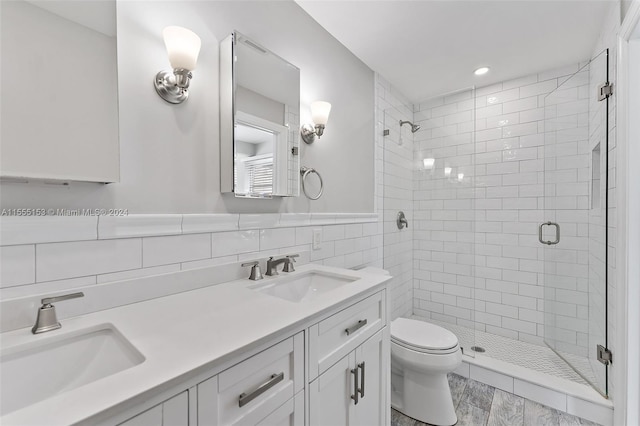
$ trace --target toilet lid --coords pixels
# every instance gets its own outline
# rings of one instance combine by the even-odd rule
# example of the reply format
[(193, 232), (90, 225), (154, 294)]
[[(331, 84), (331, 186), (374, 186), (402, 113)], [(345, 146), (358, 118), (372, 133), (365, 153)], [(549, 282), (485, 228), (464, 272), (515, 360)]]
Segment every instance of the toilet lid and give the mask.
[(458, 339), (453, 333), (439, 326), (422, 321), (403, 318), (399, 318), (391, 322), (391, 338), (396, 341), (405, 345), (421, 349), (434, 350), (445, 350), (453, 348), (458, 344)]

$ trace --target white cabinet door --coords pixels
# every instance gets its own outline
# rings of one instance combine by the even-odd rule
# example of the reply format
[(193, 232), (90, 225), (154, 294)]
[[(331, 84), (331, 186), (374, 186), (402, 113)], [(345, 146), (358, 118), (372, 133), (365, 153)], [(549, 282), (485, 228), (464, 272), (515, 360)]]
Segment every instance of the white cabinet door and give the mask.
[(354, 370), (355, 360), (355, 352), (352, 352), (340, 360), (326, 371), (310, 384), (309, 389), (309, 413), (311, 426), (344, 425), (350, 424), (351, 412), (354, 406), (354, 401), (351, 396), (354, 395), (354, 375), (350, 372)]
[(156, 406), (120, 424), (120, 426), (188, 426), (189, 422), (189, 412), (188, 391), (185, 391)]
[(355, 406), (354, 415), (350, 424), (363, 426), (382, 425), (386, 422), (386, 414), (387, 404), (385, 403), (386, 397), (387, 376), (386, 359), (388, 350), (383, 338), (383, 331), (380, 331), (356, 349), (356, 366), (358, 371), (360, 392), (358, 404)]
[(310, 384), (309, 410), (311, 426), (344, 425), (372, 426), (385, 424), (387, 416), (388, 354), (388, 345), (385, 341), (384, 330), (381, 330), (331, 367)]

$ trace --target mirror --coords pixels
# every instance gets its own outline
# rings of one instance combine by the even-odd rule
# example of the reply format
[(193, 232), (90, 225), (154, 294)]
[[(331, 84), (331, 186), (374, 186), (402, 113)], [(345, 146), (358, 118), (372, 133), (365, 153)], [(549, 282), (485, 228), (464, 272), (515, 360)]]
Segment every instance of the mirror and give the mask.
[(36, 179), (59, 181), (118, 182), (119, 176), (118, 106), (116, 26), (116, 0), (75, 1), (67, 0), (14, 0), (0, 2), (1, 92), (0, 174), (1, 178)]
[(299, 196), (298, 176), (299, 164), (299, 125), (300, 73), (298, 68), (238, 32), (234, 32), (222, 42), (220, 51), (221, 133), (221, 193), (234, 193), (235, 197), (250, 198), (265, 198), (293, 196)]

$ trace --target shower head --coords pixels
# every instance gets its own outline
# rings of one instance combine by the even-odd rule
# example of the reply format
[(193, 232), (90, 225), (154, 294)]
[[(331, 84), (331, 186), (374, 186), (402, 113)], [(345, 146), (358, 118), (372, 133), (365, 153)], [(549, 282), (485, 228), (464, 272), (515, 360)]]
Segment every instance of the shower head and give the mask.
[(420, 125), (416, 125), (412, 123), (409, 121), (404, 121), (400, 120), (400, 126), (404, 125), (405, 124), (409, 124), (411, 127), (411, 132), (413, 133), (417, 132), (420, 128)]

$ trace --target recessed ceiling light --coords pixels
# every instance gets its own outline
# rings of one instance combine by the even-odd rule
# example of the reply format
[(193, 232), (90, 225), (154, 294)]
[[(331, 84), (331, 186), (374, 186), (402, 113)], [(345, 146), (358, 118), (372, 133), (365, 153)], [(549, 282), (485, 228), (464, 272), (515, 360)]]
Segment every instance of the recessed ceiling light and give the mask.
[(486, 74), (489, 70), (489, 68), (487, 67), (483, 67), (476, 69), (474, 72), (475, 75), (482, 75)]

